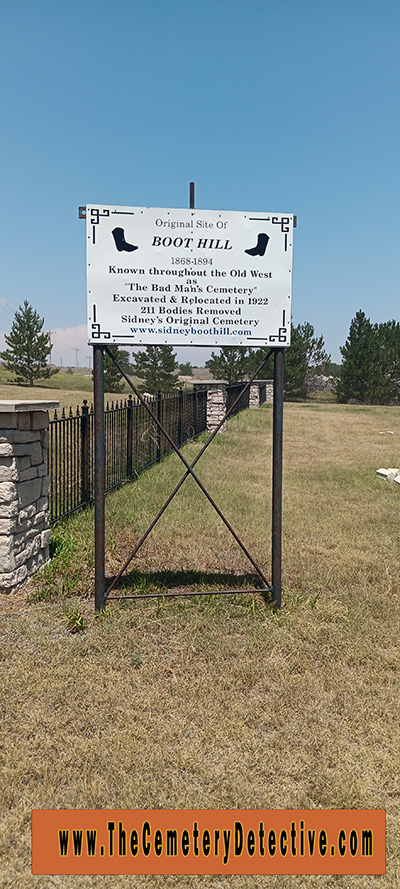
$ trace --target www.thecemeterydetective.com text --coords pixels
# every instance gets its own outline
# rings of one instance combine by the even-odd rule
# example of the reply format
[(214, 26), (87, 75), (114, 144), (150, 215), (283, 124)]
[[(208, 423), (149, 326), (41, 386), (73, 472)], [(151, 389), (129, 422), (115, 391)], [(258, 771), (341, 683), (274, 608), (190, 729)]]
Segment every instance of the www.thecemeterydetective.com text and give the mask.
[(32, 873), (66, 873), (252, 874), (285, 873), (376, 874), (385, 872), (385, 812), (380, 810), (192, 810), (35, 810), (32, 814)]
[(227, 865), (231, 857), (252, 857), (256, 854), (262, 857), (276, 858), (294, 857), (307, 855), (322, 858), (328, 855), (332, 857), (350, 855), (353, 859), (359, 851), (363, 857), (371, 857), (373, 853), (373, 831), (367, 828), (358, 832), (354, 829), (348, 833), (342, 828), (334, 839), (334, 843), (330, 845), (326, 829), (306, 829), (305, 820), (292, 821), (289, 828), (277, 831), (267, 827), (262, 820), (252, 829), (246, 831), (240, 821), (235, 821), (232, 829), (199, 830), (198, 822), (194, 821), (190, 828), (180, 831), (176, 828), (154, 829), (149, 820), (145, 820), (140, 829), (126, 830), (123, 822), (108, 821), (105, 837), (100, 841), (97, 830), (58, 830), (59, 856), (80, 857), (84, 851), (90, 858), (98, 855), (112, 857), (140, 856), (149, 857), (152, 852), (158, 857), (165, 855), (169, 857), (187, 856), (220, 858), (223, 864)]

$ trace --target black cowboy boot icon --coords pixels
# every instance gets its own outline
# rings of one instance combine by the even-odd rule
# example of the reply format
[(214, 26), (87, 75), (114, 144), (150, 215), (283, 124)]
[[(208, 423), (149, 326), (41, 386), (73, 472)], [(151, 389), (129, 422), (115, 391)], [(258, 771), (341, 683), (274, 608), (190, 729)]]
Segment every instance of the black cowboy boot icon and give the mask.
[(244, 251), (251, 256), (264, 256), (269, 240), (269, 236), (265, 233), (259, 233), (257, 243), (255, 247), (248, 249)]
[(117, 250), (120, 252), (124, 251), (129, 252), (135, 251), (139, 248), (126, 242), (123, 228), (116, 227), (112, 232)]

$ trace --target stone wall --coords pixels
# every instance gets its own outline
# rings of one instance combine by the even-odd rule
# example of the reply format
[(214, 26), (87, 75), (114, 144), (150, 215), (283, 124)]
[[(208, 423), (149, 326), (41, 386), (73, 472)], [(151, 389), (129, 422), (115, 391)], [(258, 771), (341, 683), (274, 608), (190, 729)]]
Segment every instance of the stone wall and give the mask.
[[(207, 427), (208, 431), (213, 432), (223, 418), (226, 411), (226, 391), (227, 385), (225, 381), (216, 381), (212, 383), (207, 383)], [(219, 431), (222, 433), (226, 432), (226, 420)]]
[(48, 512), (48, 495), (51, 481), (47, 473), (48, 430), (49, 420), (48, 410), (59, 407), (59, 402), (41, 402), (1, 401), (0, 406), (0, 592), (9, 592), (16, 588), (38, 569), (49, 557), (50, 534)]
[(249, 408), (252, 409), (258, 408), (260, 405), (260, 388), (258, 382), (254, 382), (250, 385), (249, 398)]
[[(226, 411), (227, 393), (227, 380), (200, 381), (192, 379), (192, 384), (202, 389), (207, 388), (207, 427), (208, 431), (213, 432), (222, 419)], [(250, 384), (249, 401), (249, 408), (258, 408), (264, 402), (273, 402), (273, 380), (257, 380)], [(265, 387), (265, 396), (262, 401), (260, 395), (262, 387)], [(219, 431), (226, 432), (226, 421)]]

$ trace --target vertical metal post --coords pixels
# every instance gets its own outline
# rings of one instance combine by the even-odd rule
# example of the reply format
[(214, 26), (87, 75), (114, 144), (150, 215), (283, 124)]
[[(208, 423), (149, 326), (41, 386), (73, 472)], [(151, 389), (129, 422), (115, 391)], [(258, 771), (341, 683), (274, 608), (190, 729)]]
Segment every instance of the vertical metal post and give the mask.
[(81, 502), (85, 504), (89, 502), (89, 420), (89, 410), (87, 401), (85, 398), (81, 411)]
[(189, 205), (190, 209), (194, 209), (195, 207), (195, 184), (194, 182), (190, 182), (190, 188)]
[(105, 592), (105, 432), (104, 409), (104, 356), (103, 347), (95, 345), (93, 349), (94, 387), (95, 461), (95, 611), (99, 611), (103, 608)]
[(284, 350), (282, 348), (274, 350), (274, 384), (273, 407), (273, 467), (272, 490), (272, 597), (273, 603), (277, 608), (281, 608), (281, 553), (282, 531), (282, 469), (283, 447), (283, 394), (284, 372)]

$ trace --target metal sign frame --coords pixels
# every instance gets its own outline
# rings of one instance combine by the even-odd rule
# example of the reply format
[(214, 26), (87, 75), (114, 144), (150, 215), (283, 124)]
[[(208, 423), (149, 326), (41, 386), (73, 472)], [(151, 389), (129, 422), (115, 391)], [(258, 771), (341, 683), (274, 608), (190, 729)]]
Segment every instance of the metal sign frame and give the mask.
[[(194, 471), (195, 466), (213, 439), (234, 409), (243, 391), (211, 434), (193, 462), (189, 464), (155, 414), (120, 365), (107, 345), (97, 343), (93, 348), (94, 391), (95, 455), (95, 611), (100, 612), (108, 601), (123, 599), (162, 598), (177, 596), (217, 595), (245, 593), (250, 594), (261, 593), (269, 597), (275, 608), (281, 608), (282, 526), (282, 482), (284, 346), (270, 348), (259, 366), (244, 388), (246, 390), (260, 372), (270, 355), (274, 355), (273, 408), (272, 502), (272, 580), (269, 582), (243, 543)], [(108, 354), (158, 428), (159, 433), (163, 434), (184, 465), (186, 471), (117, 574), (106, 589), (105, 562), (105, 433), (104, 410), (104, 351)], [(111, 595), (120, 578), (186, 479), (191, 475), (240, 547), (259, 576), (262, 586), (254, 589), (244, 589), (158, 593)], [(194, 183), (190, 183), (190, 208), (194, 208)], [(84, 218), (84, 208), (79, 208), (80, 218)], [(294, 216), (294, 226), (298, 222)]]

